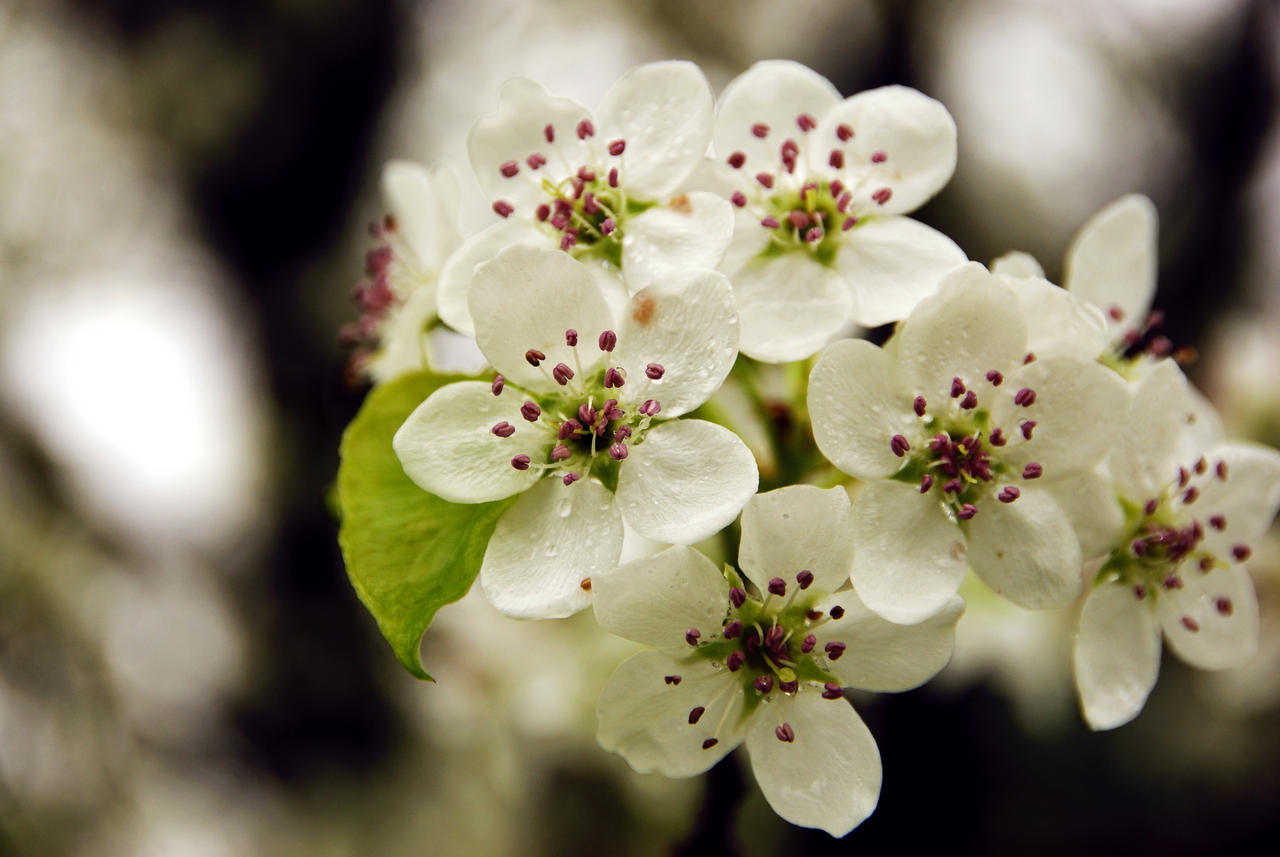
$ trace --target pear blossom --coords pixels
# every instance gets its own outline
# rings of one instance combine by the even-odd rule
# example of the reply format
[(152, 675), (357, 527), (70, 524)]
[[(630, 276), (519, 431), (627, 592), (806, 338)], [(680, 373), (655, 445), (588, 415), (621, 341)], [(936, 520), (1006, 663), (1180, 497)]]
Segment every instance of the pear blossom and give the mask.
[(787, 61), (759, 62), (726, 86), (717, 103), (710, 180), (720, 186), (737, 209), (733, 243), (722, 266), (734, 285), (742, 320), (742, 352), (771, 363), (800, 359), (815, 353), (852, 322), (871, 327), (903, 318), (948, 270), (965, 261), (965, 255), (947, 236), (904, 215), (918, 208), (946, 184), (956, 165), (956, 128), (945, 106), (915, 90), (899, 86), (881, 87), (844, 99), (828, 80), (800, 64)]
[(437, 278), (448, 257), (461, 240), (458, 228), (458, 182), (450, 168), (441, 165), (428, 169), (408, 161), (392, 160), (384, 166), (381, 177), (381, 194), (388, 213), (369, 228), (376, 245), (366, 254), (366, 279), (357, 286), (354, 295), (362, 311), (359, 321), (344, 326), (339, 335), (343, 341), (358, 346), (352, 357), (352, 370), (381, 382), (403, 372), (426, 367), (431, 362), (427, 332), (437, 317)]
[(624, 522), (642, 535), (669, 544), (701, 541), (731, 522), (758, 487), (758, 471), (750, 451), (734, 433), (707, 421), (677, 418), (703, 403), (721, 385), (737, 355), (737, 317), (729, 284), (715, 271), (691, 271), (636, 292), (620, 317), (610, 306), (586, 267), (557, 250), (512, 246), (478, 269), (468, 297), (479, 348), (498, 373), (491, 383), (466, 380), (439, 388), (410, 415), (392, 442), (407, 475), (422, 488), (453, 503), (478, 503), (520, 495), (498, 522), (478, 574), (485, 593), (500, 611), (516, 617), (551, 618), (568, 615), (588, 605), (592, 576), (615, 567), (620, 556)]
[(826, 349), (811, 372), (808, 403), (817, 447), (839, 470), (868, 482), (855, 499), (853, 587), (869, 607), (894, 622), (912, 623), (938, 610), (959, 587), (967, 564), (993, 591), (1026, 608), (1064, 606), (1080, 591), (1081, 547), (1066, 514), (1045, 486), (1091, 469), (1099, 461), (1128, 410), (1125, 382), (1100, 364), (1063, 357), (1039, 358), (1027, 349), (1027, 328), (1013, 289), (972, 262), (947, 275), (934, 293), (915, 308), (883, 350), (862, 340), (841, 340)]
[(733, 227), (732, 206), (711, 192), (681, 190), (687, 178), (700, 163), (710, 141), (713, 98), (704, 74), (690, 62), (670, 61), (642, 65), (620, 78), (607, 93), (596, 114), (571, 99), (551, 95), (537, 82), (516, 78), (502, 86), (498, 112), (477, 122), (467, 141), (474, 172), (500, 220), (467, 240), (441, 274), (440, 314), (455, 330), (473, 332), (467, 296), (477, 265), (516, 244), (560, 249), (582, 261), (623, 274), (630, 293), (689, 268), (716, 268), (729, 243)]
[(870, 611), (845, 584), (853, 561), (852, 510), (845, 491), (800, 485), (754, 496), (743, 510), (739, 566), (756, 587), (727, 565), (723, 573), (703, 555), (683, 545), (626, 565), (597, 579), (593, 607), (604, 630), (652, 646), (623, 663), (604, 686), (597, 708), (599, 741), (605, 749), (621, 754), (635, 770), (685, 778), (705, 771), (740, 744), (745, 742), (757, 781), (772, 808), (788, 821), (842, 837), (875, 810), (881, 781), (881, 764), (875, 740), (843, 695), (843, 686), (891, 692), (913, 689), (937, 673), (950, 658), (963, 601), (953, 596), (920, 625), (891, 624)]
[(1111, 729), (1131, 721), (1142, 709), (1158, 677), (1162, 638), (1185, 662), (1206, 670), (1241, 666), (1258, 647), (1259, 611), (1253, 583), (1243, 565), (1280, 508), (1280, 452), (1246, 443), (1220, 442), (1191, 459), (1185, 456), (1187, 425), (1196, 408), (1182, 373), (1170, 360), (1163, 360), (1135, 385), (1128, 421), (1109, 460), (1118, 519), (1111, 535), (1110, 548), (1083, 603), (1073, 654), (1076, 683), (1084, 716), (1092, 729)]

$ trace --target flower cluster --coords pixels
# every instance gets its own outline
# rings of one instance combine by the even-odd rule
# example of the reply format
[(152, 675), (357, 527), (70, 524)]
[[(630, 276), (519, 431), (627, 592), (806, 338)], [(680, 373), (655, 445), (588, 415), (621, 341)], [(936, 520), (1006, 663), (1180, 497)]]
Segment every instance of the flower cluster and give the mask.
[[(999, 596), (1030, 610), (1081, 604), (1073, 660), (1085, 720), (1100, 730), (1135, 718), (1157, 678), (1161, 635), (1184, 660), (1207, 669), (1238, 665), (1256, 647), (1259, 611), (1245, 563), (1280, 506), (1280, 453), (1223, 439), (1212, 409), (1185, 378), (1151, 308), (1157, 273), (1155, 207), (1142, 196), (1126, 196), (1094, 215), (1069, 248), (1063, 289), (1027, 254), (1009, 253), (985, 269), (939, 232), (907, 216), (945, 186), (956, 165), (956, 127), (943, 105), (916, 90), (891, 86), (843, 98), (826, 79), (793, 62), (760, 62), (715, 96), (694, 65), (671, 61), (637, 67), (612, 86), (595, 112), (522, 79), (502, 88), (497, 112), (476, 122), (467, 149), (495, 221), (466, 239), (456, 234), (457, 185), (446, 170), (391, 163), (383, 178), (389, 215), (375, 226), (367, 280), (356, 290), (362, 317), (343, 336), (361, 344), (357, 365), (377, 382), (434, 365), (423, 335), (438, 320), (473, 339), (492, 371), (466, 380), (439, 381), (387, 440), (407, 478), (444, 506), (506, 501), (479, 543), (471, 573), (499, 611), (524, 619), (562, 618), (591, 606), (602, 629), (652, 647), (622, 664), (603, 688), (597, 711), (599, 742), (639, 770), (691, 777), (745, 743), (761, 791), (782, 818), (841, 837), (874, 811), (881, 781), (880, 754), (844, 689), (899, 692), (924, 683), (948, 663), (964, 604), (956, 593), (969, 570)], [(754, 382), (762, 363), (793, 363), (793, 395), (765, 397)], [(738, 403), (717, 394), (728, 377), (763, 427), (752, 436)], [(882, 347), (847, 334), (891, 322), (896, 326)], [(736, 565), (719, 568), (705, 554), (736, 551)], [(760, 466), (744, 436), (772, 445)], [(405, 581), (432, 594), (434, 580)]]

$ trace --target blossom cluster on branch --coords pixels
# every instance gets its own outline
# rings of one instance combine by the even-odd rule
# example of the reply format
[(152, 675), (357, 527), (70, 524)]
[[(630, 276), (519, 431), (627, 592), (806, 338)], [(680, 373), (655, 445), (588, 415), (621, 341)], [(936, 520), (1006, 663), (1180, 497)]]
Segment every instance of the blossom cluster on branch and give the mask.
[[(956, 593), (969, 570), (1009, 602), (1034, 610), (1080, 603), (1073, 662), (1083, 717), (1094, 729), (1112, 729), (1138, 716), (1157, 678), (1162, 639), (1189, 664), (1213, 670), (1239, 665), (1257, 648), (1259, 606), (1244, 564), (1280, 507), (1280, 453), (1225, 439), (1211, 407), (1187, 381), (1151, 307), (1157, 271), (1155, 207), (1143, 196), (1125, 196), (1089, 219), (1068, 251), (1062, 288), (1028, 254), (1010, 253), (984, 268), (945, 235), (907, 216), (944, 187), (956, 167), (956, 128), (944, 105), (910, 88), (889, 86), (843, 98), (827, 79), (793, 62), (756, 64), (715, 96), (698, 67), (684, 61), (642, 65), (614, 84), (595, 112), (524, 79), (503, 86), (497, 112), (477, 122), (468, 140), (471, 165), (496, 219), (469, 238), (458, 232), (459, 182), (450, 169), (391, 162), (382, 176), (388, 214), (375, 225), (357, 321), (345, 329), (355, 372), (388, 387), (411, 375), (426, 397), (348, 430), (339, 485), (349, 575), (404, 661), (436, 609), (460, 596), (476, 576), (492, 605), (515, 618), (554, 619), (591, 607), (602, 629), (653, 647), (623, 663), (600, 692), (598, 741), (640, 771), (695, 776), (743, 742), (765, 798), (786, 820), (844, 836), (875, 809), (881, 781), (880, 754), (844, 689), (896, 692), (920, 686), (948, 664), (965, 604)], [(481, 377), (441, 377), (428, 337), (440, 324), (471, 337), (492, 370)], [(397, 518), (426, 529), (367, 529), (390, 495), (353, 469), (391, 456)], [(740, 415), (719, 399), (727, 382), (737, 385), (771, 446), (766, 466), (744, 439)], [(798, 366), (802, 380), (793, 396), (766, 396), (754, 381), (764, 363)], [(881, 346), (855, 336), (861, 326), (896, 325)], [(429, 524), (477, 509), (457, 533)], [(375, 387), (365, 410), (390, 407)]]

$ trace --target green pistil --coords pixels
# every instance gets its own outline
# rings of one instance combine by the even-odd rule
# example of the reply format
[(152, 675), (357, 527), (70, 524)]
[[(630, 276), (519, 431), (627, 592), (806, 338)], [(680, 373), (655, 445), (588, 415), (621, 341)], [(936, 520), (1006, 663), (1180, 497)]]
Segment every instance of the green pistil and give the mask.
[[(828, 267), (834, 266), (840, 247), (843, 222), (853, 215), (852, 211), (840, 212), (837, 198), (833, 196), (829, 182), (821, 182), (816, 189), (811, 187), (801, 198), (800, 190), (788, 190), (768, 197), (765, 212), (779, 221), (779, 226), (771, 231), (773, 239), (762, 252), (762, 256), (771, 257), (802, 249), (808, 251), (817, 262)], [(790, 219), (791, 211), (801, 211), (808, 215), (809, 223), (798, 228)], [(816, 241), (808, 241), (805, 234), (816, 224), (822, 229), (822, 237)], [(858, 229), (871, 219), (860, 217), (851, 229)]]
[[(574, 194), (579, 180), (576, 176), (568, 176), (557, 185), (544, 178), (542, 185), (549, 198), (550, 212), (546, 220), (539, 222), (560, 242), (569, 229), (574, 231), (575, 243), (567, 249), (574, 258), (600, 260), (621, 268), (622, 260), (622, 242), (626, 220), (650, 208), (652, 203), (635, 201), (626, 197), (621, 188), (610, 187), (606, 174), (582, 183), (582, 192), (575, 198)], [(552, 223), (559, 213), (558, 201), (569, 205), (567, 230), (559, 228)], [(604, 230), (605, 221), (613, 219), (614, 228), (607, 235)], [(586, 211), (588, 193), (596, 206), (591, 212)]]

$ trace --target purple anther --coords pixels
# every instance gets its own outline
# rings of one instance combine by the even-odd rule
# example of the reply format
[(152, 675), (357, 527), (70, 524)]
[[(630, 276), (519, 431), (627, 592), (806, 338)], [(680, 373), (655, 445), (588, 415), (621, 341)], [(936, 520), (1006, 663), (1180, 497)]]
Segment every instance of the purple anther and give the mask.
[(997, 496), (999, 501), (1005, 503), (1012, 503), (1020, 497), (1020, 489), (1015, 486), (1009, 485), (1001, 489)]
[(616, 346), (617, 342), (617, 336), (615, 332), (611, 330), (605, 330), (598, 336), (598, 346), (601, 351), (612, 352)]
[(761, 225), (768, 229), (776, 229), (780, 226), (780, 222), (774, 216), (767, 216), (761, 220)]
[(986, 379), (994, 386), (999, 386), (1003, 381), (1003, 374), (996, 370), (991, 370), (986, 373)]
[(885, 162), (887, 159), (887, 155), (884, 151), (876, 150), (870, 157), (871, 162), (877, 164)]
[(661, 364), (655, 363), (648, 363), (644, 372), (649, 379), (656, 380), (661, 379), (665, 373), (665, 369)]
[(1162, 582), (1162, 587), (1167, 590), (1179, 590), (1183, 588), (1183, 584), (1180, 578), (1174, 574), (1169, 574)]
[(1184, 504), (1192, 504), (1199, 496), (1199, 491), (1196, 486), (1188, 487), (1182, 496), (1182, 500)]
[(580, 166), (577, 171), (576, 176), (581, 182), (586, 183), (595, 181), (596, 177), (596, 173), (585, 166)]
[(779, 596), (785, 595), (786, 589), (786, 583), (781, 577), (774, 577), (768, 582), (767, 589), (771, 594)]
[(509, 217), (514, 211), (512, 204), (504, 200), (497, 200), (492, 205), (493, 211), (503, 218)]
[(872, 194), (872, 199), (878, 204), (882, 206), (888, 202), (892, 195), (892, 189), (887, 187), (881, 187)]
[(531, 460), (529, 456), (525, 454), (519, 454), (511, 459), (511, 466), (515, 469), (522, 471), (528, 470), (530, 466)]
[(597, 202), (593, 193), (589, 191), (583, 195), (583, 212), (588, 215), (593, 215), (599, 212), (601, 208)]
[(1035, 391), (1030, 388), (1024, 387), (1015, 394), (1014, 401), (1015, 404), (1023, 407), (1027, 407), (1035, 403), (1036, 397)]
[(1200, 625), (1193, 617), (1183, 615), (1180, 620), (1182, 625), (1189, 631), (1194, 633), (1200, 631)]
[(774, 179), (772, 175), (765, 172), (761, 172), (756, 175), (757, 182), (767, 189), (772, 189), (774, 183)]
[(632, 433), (631, 427), (626, 425), (621, 425), (614, 431), (614, 441), (619, 442), (623, 441), (630, 437)]
[(703, 750), (709, 749), (715, 746), (719, 743), (717, 738), (712, 737), (704, 740), (701, 746)]
[(569, 448), (563, 444), (557, 444), (552, 450), (550, 456), (552, 461), (562, 461), (570, 458), (572, 454)]
[(960, 506), (956, 513), (957, 517), (962, 520), (970, 520), (976, 515), (977, 509), (973, 504), (965, 503)]
[(832, 149), (829, 155), (829, 165), (834, 168), (839, 169), (843, 167), (844, 163), (844, 155), (842, 151), (838, 149)]
[(562, 481), (565, 486), (569, 486), (580, 479), (580, 475), (574, 472), (566, 473), (562, 480)]
[(903, 457), (910, 448), (909, 444), (906, 438), (900, 434), (895, 434), (890, 441), (890, 448), (894, 455), (898, 457)]
[(799, 210), (793, 210), (788, 213), (787, 217), (792, 226), (798, 230), (806, 227), (810, 222), (809, 216), (806, 212)]
[(1201, 456), (1194, 465), (1194, 472), (1198, 475), (1203, 475), (1207, 470), (1207, 461), (1205, 457)]
[(830, 660), (838, 660), (843, 654), (846, 648), (846, 644), (836, 641), (831, 641), (824, 646), (824, 650)]
[(972, 410), (977, 406), (978, 400), (976, 394), (973, 390), (968, 390), (965, 395), (960, 404), (961, 409)]
[(1142, 584), (1136, 584), (1133, 589), (1135, 597), (1139, 600), (1145, 599), (1147, 592), (1146, 587)]
[(743, 588), (735, 586), (730, 588), (729, 593), (730, 600), (734, 608), (741, 608), (747, 598), (747, 594)]
[(842, 688), (837, 684), (832, 682), (824, 683), (824, 687), (821, 695), (824, 699), (833, 700), (843, 698), (843, 693)]
[(590, 120), (583, 118), (578, 124), (576, 128), (576, 133), (580, 140), (584, 140), (594, 135), (595, 131), (593, 124)]
[(735, 672), (742, 667), (745, 661), (745, 654), (740, 650), (735, 650), (726, 657), (725, 663), (730, 672)]
[(1227, 463), (1223, 460), (1219, 460), (1215, 466), (1215, 474), (1218, 479), (1225, 481), (1228, 475), (1228, 468)]
[(847, 124), (842, 123), (836, 127), (836, 135), (839, 140), (843, 142), (846, 142), (854, 136), (854, 130)]
[(639, 411), (642, 415), (649, 416), (655, 416), (660, 412), (661, 408), (660, 402), (652, 399), (648, 399), (640, 406)]
[(1033, 362), (1037, 359), (1034, 352), (1029, 352), (1024, 356), (1023, 365), (1027, 365)]
[(926, 412), (927, 402), (924, 396), (918, 396), (914, 398), (913, 407), (914, 413), (919, 417), (923, 417)]
[(597, 415), (597, 411), (588, 404), (583, 402), (578, 409), (578, 422), (582, 428), (589, 427), (596, 421)]
[(616, 222), (611, 218), (607, 218), (600, 224), (600, 230), (603, 235), (611, 235), (616, 228)]
[(626, 143), (624, 139), (618, 139), (611, 141), (608, 145), (608, 151), (611, 156), (620, 156), (625, 151)]
[(822, 230), (819, 226), (813, 226), (805, 232), (805, 240), (809, 243), (816, 243), (821, 240), (824, 234)]
[(502, 375), (496, 375), (491, 385), (491, 391), (494, 396), (500, 395), (504, 388), (505, 380)]
[(578, 343), (578, 332), (573, 328), (565, 330), (565, 340), (568, 347), (576, 347)]
[(626, 380), (618, 369), (610, 366), (606, 371), (604, 376), (603, 385), (606, 388), (619, 388), (623, 386)]
[(541, 414), (541, 409), (537, 404), (531, 401), (526, 401), (520, 408), (521, 414), (525, 420), (532, 422), (536, 422)]
[(817, 640), (815, 635), (809, 634), (802, 639), (801, 648), (802, 653), (810, 653), (816, 645)]
[(746, 157), (744, 153), (740, 151), (735, 151), (727, 158), (727, 162), (732, 168), (737, 169), (741, 168), (745, 164)]
[(690, 710), (688, 717), (688, 723), (692, 725), (697, 723), (705, 712), (705, 707), (701, 706), (697, 706)]
[(769, 125), (762, 123), (756, 123), (751, 126), (751, 132), (756, 138), (764, 139), (767, 135), (769, 131)]
[(612, 459), (619, 461), (624, 459), (629, 455), (627, 444), (619, 442), (614, 444), (609, 447), (609, 454)]
[[(764, 642), (765, 647), (773, 653), (777, 653), (781, 646), (786, 636), (786, 630), (780, 626), (775, 625), (768, 630), (765, 635)], [(785, 649), (783, 653), (785, 656)]]
[(799, 680), (785, 681), (780, 680), (778, 683), (778, 687), (780, 691), (786, 694), (791, 695), (795, 694), (799, 688)]
[(773, 675), (765, 674), (757, 677), (753, 683), (756, 690), (763, 694), (768, 694), (773, 690), (774, 682)]
[(685, 637), (686, 643), (691, 646), (697, 646), (701, 635), (699, 630), (694, 627), (689, 627), (686, 632)]
[(795, 734), (793, 729), (789, 723), (785, 722), (775, 728), (775, 735), (782, 743), (793, 743), (795, 739)]
[(1025, 479), (1035, 479), (1040, 477), (1043, 473), (1043, 469), (1041, 465), (1035, 462), (1031, 462), (1024, 466), (1021, 476)]
[(492, 427), (491, 432), (496, 436), (504, 438), (509, 437), (515, 432), (515, 428), (508, 421), (501, 421)]
[(1215, 599), (1215, 608), (1222, 616), (1230, 616), (1233, 612), (1233, 601), (1228, 597), (1224, 596), (1220, 596)]
[(1033, 420), (1025, 420), (1020, 423), (1019, 426), (1020, 431), (1025, 440), (1030, 440), (1032, 437), (1032, 433), (1037, 424), (1037, 422)]
[(780, 148), (781, 157), (784, 161), (788, 159), (793, 161), (800, 151), (798, 144), (795, 140), (788, 138), (783, 143)]
[(1133, 554), (1138, 557), (1143, 557), (1146, 553), (1148, 548), (1147, 541), (1140, 539), (1136, 539), (1131, 542), (1130, 549)]
[(582, 425), (575, 419), (568, 419), (563, 422), (558, 429), (557, 436), (559, 440), (566, 440), (582, 429)]
[(738, 637), (742, 631), (742, 625), (741, 621), (735, 619), (727, 623), (723, 629), (723, 635), (725, 639), (733, 639)]
[(959, 398), (966, 392), (966, 388), (962, 380), (958, 377), (953, 377), (950, 388), (950, 396), (953, 398)]
[(830, 609), (829, 614), (832, 619), (839, 620), (845, 615), (845, 611), (843, 607), (839, 605), (835, 605)]
[(932, 475), (927, 473), (922, 476), (921, 482), (920, 493), (923, 494), (927, 493), (932, 487), (934, 480)]
[(526, 163), (531, 170), (536, 170), (547, 163), (546, 157), (536, 152), (530, 154), (526, 159)]
[(550, 214), (550, 207), (546, 204), (539, 204), (535, 210), (535, 216), (539, 222), (545, 222), (548, 218)]
[(1159, 500), (1155, 497), (1148, 499), (1144, 507), (1144, 513), (1149, 516), (1155, 513), (1159, 505)]
[(747, 196), (741, 191), (736, 191), (732, 194), (731, 199), (732, 203), (737, 207), (741, 208), (746, 206), (747, 202)]
[(943, 486), (943, 492), (948, 493), (959, 494), (963, 489), (963, 484), (959, 478), (948, 480)]
[(666, 675), (664, 678), (664, 682), (668, 685), (674, 686), (680, 684), (683, 678), (679, 675)]
[(1178, 467), (1178, 487), (1183, 488), (1188, 484), (1190, 476), (1187, 470), (1182, 467)]
[(577, 241), (576, 235), (571, 232), (567, 232), (562, 237), (560, 243), (560, 249), (566, 252), (576, 245)]
[(1252, 552), (1249, 546), (1242, 544), (1238, 544), (1232, 547), (1231, 552), (1234, 559), (1238, 562), (1243, 562), (1250, 558)]
[(814, 579), (813, 573), (809, 570), (805, 569), (797, 573), (796, 578), (798, 584), (801, 590), (806, 590), (812, 583)]
[(553, 227), (558, 230), (565, 230), (568, 226), (570, 222), (569, 214), (563, 212), (559, 212), (549, 220)]
[(858, 222), (858, 218), (854, 217), (846, 217), (841, 225), (841, 230), (846, 232), (852, 229)]
[(1226, 525), (1226, 520), (1224, 516), (1220, 514), (1217, 514), (1209, 517), (1208, 521), (1209, 525), (1214, 529), (1218, 531), (1224, 530)]
[(816, 121), (811, 114), (803, 113), (798, 116), (797, 117), (796, 121), (799, 128), (802, 132), (807, 132), (816, 127)]
[(555, 136), (554, 128), (552, 124), (547, 124), (544, 129), (544, 136), (547, 142), (550, 143), (554, 142)]
[(519, 170), (518, 162), (514, 161), (507, 161), (500, 165), (500, 171), (503, 176), (508, 178), (513, 177), (518, 174)]

